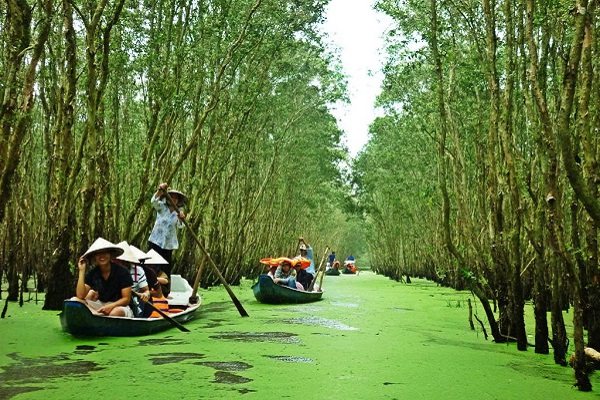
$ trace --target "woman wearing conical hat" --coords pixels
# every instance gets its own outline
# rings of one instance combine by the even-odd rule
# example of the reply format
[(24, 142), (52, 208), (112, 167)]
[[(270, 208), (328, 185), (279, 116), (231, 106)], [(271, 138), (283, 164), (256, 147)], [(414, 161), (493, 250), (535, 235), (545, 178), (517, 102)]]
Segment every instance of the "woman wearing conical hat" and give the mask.
[[(151, 204), (157, 213), (155, 223), (148, 241), (149, 248), (154, 250), (167, 260), (168, 264), (161, 267), (170, 281), (171, 270), (173, 265), (172, 252), (179, 247), (177, 235), (177, 229), (184, 227), (182, 222), (185, 218), (185, 213), (176, 209), (185, 205), (187, 198), (183, 193), (168, 188), (168, 183), (161, 183), (156, 192), (152, 197)], [(178, 208), (169, 203), (166, 197), (167, 192)], [(167, 286), (165, 296), (167, 296), (169, 288)]]
[[(98, 312), (110, 316), (122, 316), (133, 317), (133, 313), (130, 307), (131, 293), (133, 282), (129, 273), (126, 269), (112, 262), (113, 259), (123, 254), (123, 250), (114, 244), (102, 238), (98, 238), (79, 260), (78, 265), (79, 272), (76, 290), (77, 299), (85, 300), (93, 289), (95, 298), (97, 294), (97, 301), (88, 298), (87, 303)], [(93, 268), (86, 274), (86, 268), (89, 263), (94, 264)]]
[(150, 298), (149, 284), (144, 270), (140, 265), (142, 261), (149, 258), (145, 253), (124, 241), (117, 243), (117, 246), (125, 251), (113, 261), (128, 270), (133, 281), (132, 292), (134, 295), (130, 304), (135, 317), (141, 317), (142, 315), (144, 306), (142, 302), (147, 302)]

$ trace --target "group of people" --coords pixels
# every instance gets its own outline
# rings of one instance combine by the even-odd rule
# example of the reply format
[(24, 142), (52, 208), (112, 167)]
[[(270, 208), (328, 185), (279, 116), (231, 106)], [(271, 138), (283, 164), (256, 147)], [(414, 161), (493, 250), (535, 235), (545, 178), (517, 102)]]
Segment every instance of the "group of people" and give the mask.
[(312, 289), (311, 286), (315, 277), (315, 267), (312, 247), (301, 237), (299, 240), (298, 250), (300, 254), (293, 258), (282, 257), (273, 260), (268, 275), (272, 277), (275, 283), (292, 288), (302, 290), (314, 289), (314, 283)]
[[(349, 255), (344, 262), (344, 272), (354, 274), (358, 272), (358, 269), (355, 264), (355, 259), (353, 255)], [(326, 265), (326, 271), (329, 271), (331, 269), (340, 269), (340, 262), (336, 258), (335, 250), (328, 255), (328, 261)]]
[[(158, 214), (148, 241), (149, 251), (146, 253), (124, 241), (116, 244), (99, 237), (80, 258), (78, 262), (78, 278), (76, 288), (76, 298), (85, 302), (98, 313), (110, 316), (152, 318), (161, 316), (154, 308), (164, 311), (169, 311), (167, 296), (169, 296), (172, 265), (172, 251), (178, 248), (177, 229), (182, 227), (185, 215), (180, 209), (188, 201), (184, 193), (174, 190), (169, 190), (167, 183), (160, 183), (150, 202)], [(148, 306), (149, 301), (154, 307)], [(88, 271), (90, 265), (94, 266)]]

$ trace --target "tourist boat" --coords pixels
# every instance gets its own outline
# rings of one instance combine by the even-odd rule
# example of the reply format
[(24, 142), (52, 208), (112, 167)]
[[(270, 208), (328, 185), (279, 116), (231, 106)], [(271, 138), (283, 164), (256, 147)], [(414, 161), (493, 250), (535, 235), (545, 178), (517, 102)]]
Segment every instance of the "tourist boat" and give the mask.
[[(148, 335), (174, 327), (172, 323), (164, 318), (145, 318), (111, 317), (94, 313), (84, 302), (77, 300), (64, 300), (63, 310), (59, 315), (63, 330), (76, 336), (137, 336)], [(178, 275), (171, 275), (171, 292), (168, 299), (170, 309), (177, 309), (181, 312), (168, 314), (171, 318), (181, 324), (193, 319), (201, 304), (201, 301), (193, 305), (186, 303), (193, 292), (188, 282)]]
[(306, 303), (321, 300), (323, 291), (309, 292), (288, 287), (276, 284), (270, 276), (264, 274), (259, 276), (257, 283), (252, 286), (253, 292), (256, 299), (262, 303), (273, 304)]
[(337, 268), (331, 268), (325, 271), (325, 275), (332, 276), (339, 276), (340, 274), (340, 270)]

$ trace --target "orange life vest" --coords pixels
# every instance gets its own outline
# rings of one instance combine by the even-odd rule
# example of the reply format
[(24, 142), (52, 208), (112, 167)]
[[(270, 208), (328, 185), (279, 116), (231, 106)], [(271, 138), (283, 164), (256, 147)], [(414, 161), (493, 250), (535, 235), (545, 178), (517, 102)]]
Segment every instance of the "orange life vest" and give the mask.
[[(163, 296), (161, 297), (153, 297), (152, 300), (152, 304), (158, 309), (164, 312), (164, 313), (168, 313), (169, 311), (169, 307), (168, 300)], [(148, 318), (160, 318), (162, 317), (155, 309)]]

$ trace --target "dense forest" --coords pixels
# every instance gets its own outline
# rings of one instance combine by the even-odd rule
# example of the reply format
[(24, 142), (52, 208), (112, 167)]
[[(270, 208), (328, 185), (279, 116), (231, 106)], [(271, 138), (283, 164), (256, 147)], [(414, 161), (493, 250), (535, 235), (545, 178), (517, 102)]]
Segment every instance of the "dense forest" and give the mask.
[[(516, 341), (518, 350), (526, 350), (528, 344), (524, 321), (525, 300), (532, 300), (535, 316), (535, 352), (548, 354), (550, 343), (556, 364), (567, 365), (568, 339), (562, 312), (572, 307), (576, 379), (579, 390), (591, 390), (585, 367), (584, 346), (600, 349), (600, 274), (598, 254), (598, 233), (600, 214), (598, 153), (600, 117), (600, 42), (597, 36), (597, 1), (533, 0), (436, 0), (403, 2), (380, 0), (377, 7), (396, 21), (390, 35), (384, 84), (378, 102), (387, 112), (372, 124), (370, 141), (353, 168), (359, 206), (364, 210), (371, 233), (367, 235), (374, 270), (399, 280), (406, 274), (424, 276), (458, 289), (470, 289), (482, 303), (495, 342)], [(548, 331), (547, 311), (551, 317)]]
[[(568, 365), (570, 335), (575, 349), (574, 365), (579, 390), (591, 390), (584, 357), (585, 346), (600, 350), (600, 277), (598, 241), (600, 222), (599, 175), (600, 77), (597, 0), (379, 0), (375, 8), (394, 19), (388, 38), (384, 83), (377, 103), (385, 112), (371, 124), (370, 141), (355, 160), (349, 157), (330, 105), (347, 100), (345, 79), (338, 57), (326, 48), (319, 28), (328, 0), (214, 0), (194, 2), (175, 0), (8, 0), (0, 2), (0, 128), (0, 281), (8, 283), (8, 299), (17, 300), (31, 279), (45, 293), (45, 309), (61, 309), (63, 299), (73, 295), (75, 262), (96, 237), (129, 242), (144, 250), (153, 219), (150, 198), (161, 181), (188, 194), (187, 218), (229, 283), (260, 273), (259, 258), (294, 253), (298, 236), (304, 236), (321, 258), (327, 246), (338, 253), (368, 256), (372, 270), (398, 280), (418, 275), (458, 289), (469, 289), (481, 301), (494, 342), (514, 341), (520, 351), (529, 347), (524, 319), (526, 301), (534, 304), (536, 353), (552, 353), (556, 364)], [(206, 261), (188, 231), (182, 231), (175, 271), (189, 277)], [(562, 311), (572, 309), (574, 332), (567, 333)], [(217, 283), (217, 278), (207, 269), (201, 280), (204, 287)]]
[[(186, 211), (191, 228), (198, 233), (228, 281), (235, 283), (243, 276), (255, 276), (261, 269), (259, 258), (294, 252), (298, 237), (303, 235), (319, 255), (329, 246), (356, 241), (341, 210), (346, 190), (337, 165), (347, 158), (334, 117), (329, 112), (327, 105), (344, 99), (345, 83), (334, 56), (327, 54), (316, 29), (323, 16), (324, 1), (272, 1), (268, 0), (191, 2), (174, 0), (138, 1), (2, 1), (0, 12), (2, 87), (0, 161), (2, 202), (0, 208), (0, 269), (10, 282), (9, 296), (16, 298), (30, 276), (35, 276), (41, 289), (47, 291), (45, 308), (60, 309), (63, 299), (72, 295), (76, 260), (97, 236), (116, 242), (122, 239), (145, 249), (154, 214), (149, 201), (159, 182), (167, 181), (190, 198)], [(189, 277), (204, 260), (189, 235), (182, 234), (176, 271)], [(203, 286), (218, 280), (209, 272), (203, 276)]]

